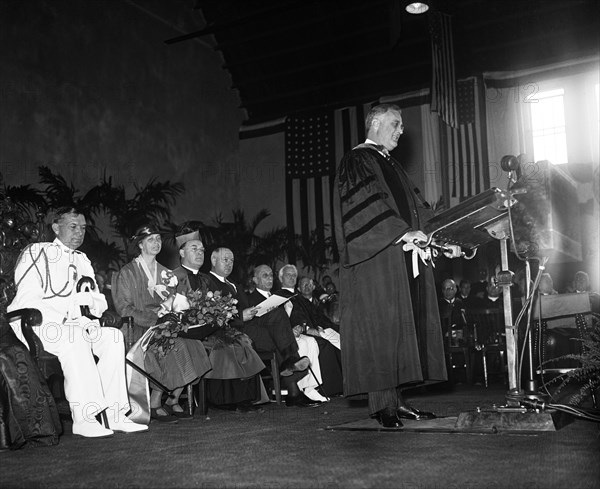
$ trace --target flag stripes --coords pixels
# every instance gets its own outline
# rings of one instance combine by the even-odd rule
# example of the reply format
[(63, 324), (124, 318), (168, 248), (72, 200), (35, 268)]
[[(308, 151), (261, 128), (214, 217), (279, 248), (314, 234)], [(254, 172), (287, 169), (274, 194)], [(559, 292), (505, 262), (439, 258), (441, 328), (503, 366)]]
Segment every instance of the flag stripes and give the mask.
[[(364, 120), (367, 113), (375, 103), (367, 103), (334, 111), (287, 117), (285, 127), (286, 169), (286, 211), (289, 240), (300, 235), (304, 246), (308, 248), (311, 233), (316, 231), (318, 239), (324, 240), (326, 236), (333, 236), (333, 203), (335, 172), (337, 165), (345, 153), (365, 140)], [(291, 249), (289, 258), (293, 263), (296, 259)]]
[(451, 127), (457, 127), (456, 87), (454, 61), (451, 16), (435, 10), (429, 17), (429, 25), (431, 38), (432, 60), (431, 111), (438, 113), (443, 121)]
[(459, 123), (456, 129), (442, 124), (443, 139), (445, 143), (442, 149), (446, 155), (450, 202), (451, 207), (469, 197), (477, 194), (489, 188), (489, 173), (487, 151), (482, 133), (481, 121), (483, 116), (481, 109), (480, 96), (481, 88), (476, 78), (472, 77), (464, 80), (460, 80), (456, 83), (458, 96), (457, 117)]
[[(296, 236), (300, 235), (305, 249), (309, 249), (311, 232), (315, 229), (319, 240), (324, 240), (325, 235), (324, 228), (331, 225), (330, 211), (330, 186), (335, 170), (333, 115), (331, 111), (324, 113), (305, 114), (298, 116), (291, 116), (286, 119), (285, 144), (286, 154), (286, 209), (288, 228), (288, 236), (290, 243), (295, 241)], [(294, 250), (289, 249), (290, 261), (296, 261)]]

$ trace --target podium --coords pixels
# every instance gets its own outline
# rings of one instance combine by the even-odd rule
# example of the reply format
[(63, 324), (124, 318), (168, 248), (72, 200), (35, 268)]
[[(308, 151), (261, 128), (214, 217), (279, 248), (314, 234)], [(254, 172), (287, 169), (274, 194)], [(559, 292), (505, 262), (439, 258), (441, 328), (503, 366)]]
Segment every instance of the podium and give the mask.
[(480, 246), (496, 239), (500, 241), (501, 261), (501, 271), (496, 278), (503, 291), (504, 318), (509, 391), (506, 396), (507, 405), (486, 413), (478, 412), (461, 413), (456, 424), (462, 429), (503, 425), (527, 431), (545, 430), (550, 426), (557, 428), (566, 422), (561, 413), (550, 409), (530, 416), (524, 416), (528, 411), (528, 400), (538, 400), (537, 388), (533, 376), (533, 353), (531, 330), (528, 335), (530, 367), (527, 393), (522, 390), (520, 374), (518, 370), (518, 325), (513, 324), (512, 302), (511, 297), (512, 273), (509, 269), (508, 258), (509, 249), (525, 260), (529, 272), (529, 260), (537, 260), (544, 263), (550, 259), (563, 262), (581, 260), (579, 212), (575, 181), (561, 170), (547, 161), (537, 162), (521, 172), (519, 160), (513, 156), (504, 156), (501, 163), (503, 169), (509, 172), (509, 187), (505, 190), (491, 188), (436, 216), (426, 223), (424, 231), (428, 234), (429, 240), (450, 243), (472, 250), (472, 258)]

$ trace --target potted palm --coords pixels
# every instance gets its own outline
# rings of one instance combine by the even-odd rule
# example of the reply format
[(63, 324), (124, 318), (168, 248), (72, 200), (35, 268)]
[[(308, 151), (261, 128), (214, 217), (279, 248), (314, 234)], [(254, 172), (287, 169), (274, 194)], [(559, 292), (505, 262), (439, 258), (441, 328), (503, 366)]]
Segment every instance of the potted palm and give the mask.
[(574, 354), (568, 354), (549, 360), (543, 363), (549, 364), (564, 360), (574, 360), (578, 362), (579, 366), (569, 369), (565, 372), (550, 380), (549, 384), (559, 384), (553, 394), (554, 398), (569, 386), (574, 385), (579, 385), (578, 389), (569, 399), (568, 403), (576, 406), (581, 404), (590, 396), (595, 408), (598, 409), (598, 398), (600, 387), (600, 315), (592, 313), (592, 327), (588, 329), (579, 340), (581, 343), (581, 352)]

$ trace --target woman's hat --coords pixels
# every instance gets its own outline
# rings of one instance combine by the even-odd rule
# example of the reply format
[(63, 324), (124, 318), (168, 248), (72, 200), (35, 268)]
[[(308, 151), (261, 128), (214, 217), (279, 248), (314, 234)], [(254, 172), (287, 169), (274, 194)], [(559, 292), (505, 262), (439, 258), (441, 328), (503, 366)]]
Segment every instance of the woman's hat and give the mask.
[(148, 236), (156, 234), (161, 234), (158, 228), (152, 224), (146, 225), (141, 227), (137, 229), (135, 233), (131, 238), (132, 242), (135, 246), (145, 238)]

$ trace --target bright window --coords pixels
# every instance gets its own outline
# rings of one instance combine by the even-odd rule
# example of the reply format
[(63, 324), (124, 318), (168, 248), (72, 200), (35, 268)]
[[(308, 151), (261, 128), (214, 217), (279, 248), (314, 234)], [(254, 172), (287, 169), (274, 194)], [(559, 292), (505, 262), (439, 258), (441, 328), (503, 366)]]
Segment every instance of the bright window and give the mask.
[(531, 106), (532, 129), (534, 156), (535, 161), (547, 160), (554, 164), (560, 164), (567, 163), (567, 151), (564, 108), (564, 89), (556, 89), (550, 91), (540, 92), (535, 95), (535, 100), (531, 100)]

